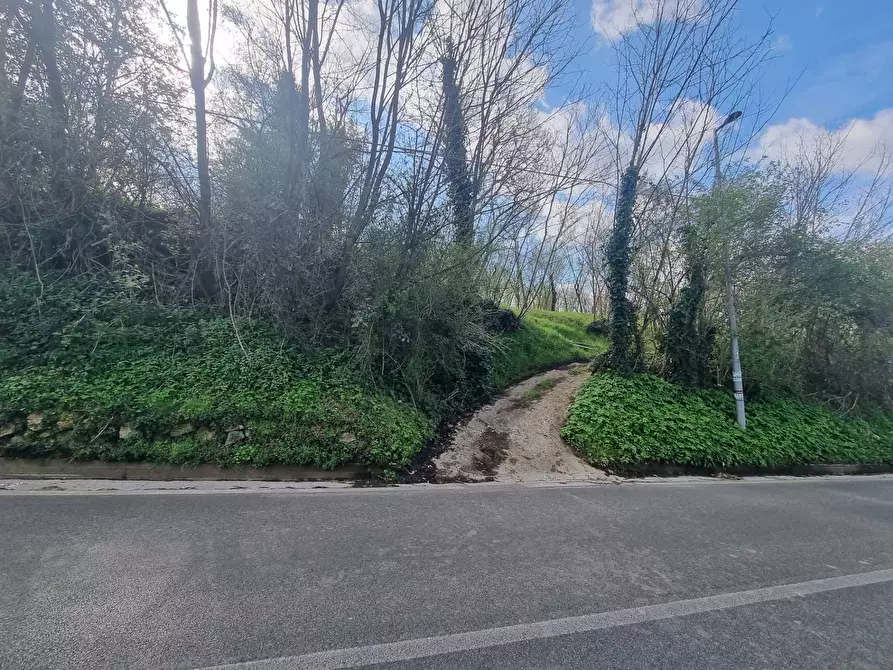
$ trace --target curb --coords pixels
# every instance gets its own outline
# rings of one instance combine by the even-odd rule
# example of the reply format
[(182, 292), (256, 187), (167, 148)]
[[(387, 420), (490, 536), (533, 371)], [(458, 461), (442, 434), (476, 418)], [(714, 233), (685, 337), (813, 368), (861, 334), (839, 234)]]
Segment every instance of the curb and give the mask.
[(893, 473), (893, 464), (811, 464), (761, 467), (757, 466), (740, 466), (725, 468), (650, 462), (641, 464), (614, 464), (606, 466), (604, 470), (608, 473), (624, 477), (635, 477), (718, 476), (748, 477), (761, 476), (793, 476), (864, 475)]
[(231, 481), (235, 480), (262, 481), (343, 480), (370, 479), (377, 471), (365, 466), (348, 466), (333, 470), (293, 466), (241, 467), (225, 468), (213, 465), (181, 466), (140, 462), (122, 463), (94, 461), (71, 461), (64, 459), (0, 459), (0, 478), (41, 479), (101, 479), (165, 481), (177, 480), (198, 481)]

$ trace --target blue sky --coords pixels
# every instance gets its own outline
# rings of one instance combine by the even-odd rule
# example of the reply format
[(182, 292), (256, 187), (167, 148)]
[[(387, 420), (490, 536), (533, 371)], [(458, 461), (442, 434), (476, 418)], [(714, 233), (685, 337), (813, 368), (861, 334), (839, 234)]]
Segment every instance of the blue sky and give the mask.
[[(746, 31), (757, 38), (771, 18), (778, 43), (777, 56), (761, 83), (764, 92), (781, 103), (770, 123), (782, 126), (791, 119), (807, 119), (817, 126), (836, 130), (857, 119), (871, 120), (883, 110), (893, 110), (893, 0), (739, 0), (738, 18)], [(580, 39), (594, 46), (581, 60), (580, 67), (590, 72), (594, 81), (603, 81), (610, 76), (610, 47), (596, 48), (591, 19), (593, 2), (618, 4), (619, 0), (575, 0), (575, 13)], [(893, 124), (876, 122), (878, 135), (893, 139)], [(784, 91), (792, 85), (794, 89), (782, 100)]]
[[(778, 35), (787, 35), (790, 48), (782, 53), (770, 71), (770, 84), (781, 85), (800, 76), (793, 90), (783, 102), (776, 120), (781, 121), (789, 117), (805, 117), (820, 125), (836, 127), (852, 117), (871, 117), (881, 110), (893, 107), (893, 3), (889, 0), (785, 0), (770, 0), (766, 5), (767, 10), (776, 15), (775, 25)], [(752, 0), (745, 0), (741, 17), (749, 23), (756, 23), (767, 14)]]

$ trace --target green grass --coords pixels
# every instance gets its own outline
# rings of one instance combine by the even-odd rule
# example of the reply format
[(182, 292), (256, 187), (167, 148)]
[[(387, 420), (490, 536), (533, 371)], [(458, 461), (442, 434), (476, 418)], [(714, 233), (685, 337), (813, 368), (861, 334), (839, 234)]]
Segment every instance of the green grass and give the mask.
[(543, 379), (535, 384), (535, 386), (525, 391), (522, 395), (521, 400), (524, 401), (530, 401), (542, 398), (543, 394), (554, 387), (556, 383), (554, 379)]
[(547, 368), (574, 362), (588, 361), (607, 347), (606, 340), (602, 337), (586, 333), (586, 326), (593, 321), (591, 315), (572, 313), (540, 311), (531, 311), (522, 318), (522, 328), (517, 332), (504, 334), (500, 339), (493, 357), (493, 383), (495, 388), (503, 389), (534, 374)]
[[(302, 350), (265, 322), (238, 318), (234, 322), (209, 311), (128, 300), (119, 287), (68, 279), (52, 282), (46, 276), (43, 290), (32, 274), (0, 273), (0, 433), (14, 427), (16, 435), (0, 437), (0, 457), (54, 457), (181, 464), (215, 463), (222, 466), (279, 464), (333, 468), (352, 462), (387, 468), (407, 465), (431, 437), (437, 419), (383, 389), (372, 388), (356, 377), (346, 356), (336, 351)], [(585, 334), (587, 316), (538, 312), (525, 317), (522, 331), (502, 336), (494, 354), (494, 386), (498, 389), (551, 365), (589, 359), (594, 351), (577, 345), (600, 347), (602, 342)], [(33, 413), (44, 414), (42, 427), (28, 431), (26, 417)], [(227, 433), (237, 428), (242, 438), (227, 445)]]
[(594, 375), (581, 387), (561, 435), (593, 465), (604, 467), (620, 467), (651, 463), (665, 463), (714, 468), (741, 466), (792, 466), (804, 464), (843, 463), (893, 464), (893, 416), (877, 416), (871, 419), (843, 418), (823, 407), (788, 399), (775, 399), (748, 403), (748, 431), (741, 431), (734, 422), (734, 403), (730, 393), (720, 390), (688, 391), (647, 373), (627, 377), (610, 374)]

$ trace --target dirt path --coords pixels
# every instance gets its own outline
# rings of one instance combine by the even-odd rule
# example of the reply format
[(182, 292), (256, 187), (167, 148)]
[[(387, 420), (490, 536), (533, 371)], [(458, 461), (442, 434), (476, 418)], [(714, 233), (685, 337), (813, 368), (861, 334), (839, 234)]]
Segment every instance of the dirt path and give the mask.
[(588, 377), (588, 371), (583, 364), (537, 375), (511, 388), (495, 402), (481, 409), (469, 420), (458, 428), (449, 446), (435, 461), (439, 478), (446, 480), (477, 481), (492, 480), (511, 482), (549, 482), (610, 481), (614, 479), (580, 459), (561, 439), (560, 430), (564, 423), (567, 411), (576, 392)]

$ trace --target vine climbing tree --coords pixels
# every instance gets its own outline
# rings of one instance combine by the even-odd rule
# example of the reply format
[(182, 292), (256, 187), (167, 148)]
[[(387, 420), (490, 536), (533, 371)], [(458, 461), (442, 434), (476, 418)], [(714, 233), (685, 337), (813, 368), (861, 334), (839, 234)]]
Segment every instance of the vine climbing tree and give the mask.
[(705, 246), (701, 235), (695, 225), (689, 223), (683, 230), (683, 254), (687, 281), (680, 291), (677, 299), (668, 316), (668, 325), (665, 343), (666, 376), (673, 381), (695, 387), (705, 386), (708, 382), (710, 358), (716, 334), (715, 328), (702, 324), (701, 313), (707, 288), (707, 262)]
[(631, 240), (633, 228), (633, 210), (636, 197), (638, 170), (634, 165), (630, 165), (623, 174), (618, 195), (614, 226), (606, 248), (607, 286), (610, 298), (610, 325), (611, 345), (604, 361), (611, 370), (630, 372), (638, 367), (641, 357), (641, 348), (638, 344), (635, 307), (628, 296), (629, 279), (631, 256)]
[(474, 241), (474, 196), (465, 147), (466, 133), (459, 88), (457, 80), (457, 60), (453, 44), (448, 40), (445, 53), (441, 60), (443, 71), (443, 143), (444, 165), (452, 211), (453, 222), (455, 229), (455, 240), (459, 245), (470, 246)]
[[(742, 74), (754, 72), (766, 59), (769, 32), (751, 44), (735, 36), (733, 23), (738, 0), (654, 0), (650, 11), (636, 16), (636, 24), (621, 34), (614, 46), (620, 75), (615, 92), (618, 119), (617, 164), (625, 167), (620, 175), (615, 202), (614, 226), (605, 251), (611, 323), (611, 347), (598, 365), (622, 372), (634, 371), (643, 365), (642, 334), (629, 293), (638, 181), (645, 179), (657, 186), (666, 187), (681, 175), (681, 191), (691, 187), (690, 180), (700, 150), (714, 122), (715, 107), (734, 107), (747, 91), (740, 86)], [(671, 319), (671, 326), (682, 325), (674, 356), (688, 370), (700, 356), (701, 341), (690, 352), (692, 341), (706, 335), (697, 332), (696, 320), (703, 294), (703, 273), (696, 258), (690, 270), (692, 282)], [(647, 210), (648, 202), (640, 203), (640, 210)]]

